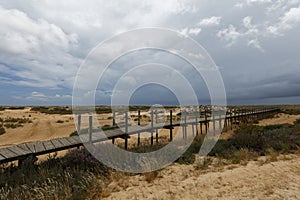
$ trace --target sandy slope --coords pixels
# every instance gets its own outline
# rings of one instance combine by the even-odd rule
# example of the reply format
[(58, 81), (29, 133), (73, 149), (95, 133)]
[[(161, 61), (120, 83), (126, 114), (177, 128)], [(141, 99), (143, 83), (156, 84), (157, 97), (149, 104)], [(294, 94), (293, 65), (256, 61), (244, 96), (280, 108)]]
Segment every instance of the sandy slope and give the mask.
[[(251, 162), (245, 166), (238, 165), (234, 166), (228, 166), (224, 168), (213, 168), (207, 172), (195, 170), (193, 165), (185, 165), (173, 164), (159, 172), (159, 176), (151, 183), (146, 182), (144, 175), (138, 175), (117, 179), (110, 184), (105, 191), (108, 196), (106, 199), (193, 199), (282, 199), (300, 199), (300, 155), (289, 155), (290, 160), (282, 160), (275, 162), (261, 165), (261, 161)], [(300, 118), (300, 115), (292, 115), (279, 114), (277, 118), (262, 120), (259, 125), (267, 125), (288, 123), (292, 124), (295, 120)], [(220, 137), (228, 138), (234, 132), (230, 130)]]
[[(43, 114), (44, 113), (34, 112), (30, 111), (29, 107), (23, 110), (10, 110), (0, 111), (0, 118), (4, 119), (9, 117), (16, 118), (29, 118), (34, 123), (28, 123), (21, 127), (13, 129), (6, 129), (6, 133), (0, 136), (0, 148), (8, 146), (22, 143), (27, 142), (47, 140), (55, 138), (66, 137), (76, 130), (73, 118), (73, 115)], [(112, 120), (106, 119), (112, 115), (110, 114), (102, 114), (97, 116), (101, 126), (108, 125), (112, 125)], [(64, 121), (64, 123), (57, 123), (58, 119)]]
[(259, 125), (264, 126), (268, 125), (285, 124), (292, 124), (298, 119), (300, 119), (300, 115), (291, 115), (280, 113), (275, 116), (275, 118), (269, 119), (265, 119), (260, 121), (259, 124)]
[[(0, 117), (4, 119), (8, 117), (17, 118), (23, 118), (23, 117), (31, 119), (33, 123), (29, 123), (24, 125), (24, 127), (20, 127), (15, 129), (6, 129), (6, 133), (0, 136), (0, 147), (23, 143), (33, 141), (46, 140), (54, 138), (69, 136), (71, 132), (75, 131), (75, 128), (72, 115), (48, 115), (36, 112), (31, 112), (29, 107), (28, 109), (22, 110), (8, 110), (2, 111)], [(65, 123), (57, 123), (56, 124), (57, 120), (63, 120)]]
[[(293, 156), (293, 160), (283, 160), (276, 162), (260, 165), (258, 161), (254, 162), (250, 162), (247, 166), (239, 166), (232, 169), (230, 166), (225, 169), (220, 169), (215, 172), (212, 171), (207, 173), (195, 170), (192, 166), (187, 166), (175, 164), (159, 172), (159, 176), (155, 179), (153, 183), (148, 183), (143, 175), (138, 175), (129, 177), (121, 182), (114, 182), (110, 184), (107, 190), (111, 190), (111, 195), (105, 199), (196, 199), (282, 199), (300, 199), (300, 156)], [(122, 185), (129, 186), (122, 190)]]

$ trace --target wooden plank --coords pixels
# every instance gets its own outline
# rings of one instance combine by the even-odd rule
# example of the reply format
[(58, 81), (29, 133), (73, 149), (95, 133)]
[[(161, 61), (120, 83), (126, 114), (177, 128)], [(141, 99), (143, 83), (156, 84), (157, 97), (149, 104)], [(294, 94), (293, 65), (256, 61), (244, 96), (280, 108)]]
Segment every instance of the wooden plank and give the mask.
[(11, 151), (6, 148), (2, 148), (4, 149), (0, 149), (0, 154), (6, 158), (11, 158), (19, 156), (15, 153)]
[[(17, 145), (18, 147), (22, 149), (28, 153), (34, 153), (35, 151), (34, 147), (33, 149), (33, 144), (28, 143), (27, 145), (26, 143), (24, 144)], [(30, 147), (32, 148), (29, 148)]]
[(46, 149), (47, 150), (51, 150), (55, 149), (55, 147), (50, 140), (48, 141), (46, 141), (42, 142)]
[(26, 144), (20, 144), (16, 146), (26, 152), (26, 154), (34, 153), (34, 151), (31, 151)]
[(17, 146), (10, 146), (12, 147), (8, 147), (7, 149), (20, 156), (29, 154), (32, 152), (25, 151)]
[(6, 158), (0, 154), (0, 161), (7, 159)]
[(34, 144), (36, 152), (34, 153), (40, 153), (46, 151), (46, 150), (42, 142), (37, 142), (36, 144), (35, 142), (35, 146)]
[(60, 138), (59, 141), (65, 146), (71, 146), (71, 143), (65, 138)]
[(55, 147), (55, 148), (59, 149), (57, 148), (61, 148), (65, 146), (58, 140), (60, 139), (54, 139), (50, 141), (52, 142), (52, 143)]
[(69, 138), (65, 138), (73, 145), (77, 145), (81, 143), (77, 143), (79, 142), (77, 141), (71, 137), (67, 137)]
[(79, 136), (72, 136), (72, 139), (78, 142), (78, 143), (82, 143), (82, 142)]

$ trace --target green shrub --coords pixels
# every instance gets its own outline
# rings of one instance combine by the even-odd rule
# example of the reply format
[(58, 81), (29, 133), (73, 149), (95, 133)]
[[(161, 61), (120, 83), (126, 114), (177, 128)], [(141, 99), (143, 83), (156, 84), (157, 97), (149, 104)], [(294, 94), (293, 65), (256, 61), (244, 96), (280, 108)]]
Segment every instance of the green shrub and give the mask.
[(219, 140), (212, 150), (209, 154), (211, 156), (217, 156), (228, 159), (233, 159), (237, 163), (246, 158), (240, 156), (242, 152), (245, 156), (247, 153), (240, 151), (247, 149), (254, 158), (260, 155), (268, 155), (270, 149), (280, 153), (292, 153), (300, 148), (300, 127), (293, 125), (284, 124), (280, 125), (265, 126), (265, 127), (249, 125), (243, 126), (236, 130), (234, 136), (227, 140)]
[(69, 135), (70, 137), (74, 136), (78, 136), (78, 134), (77, 130), (73, 132)]
[(19, 128), (19, 127), (23, 127), (23, 125), (22, 124), (18, 124), (17, 122), (17, 124), (11, 123), (6, 123), (5, 122), (4, 127), (10, 129), (8, 128), (12, 129)]
[(46, 114), (59, 114), (61, 115), (72, 114), (72, 109), (67, 106), (63, 107), (47, 107), (39, 106), (37, 107), (33, 107), (32, 106), (31, 111), (34, 111)]
[(56, 123), (64, 123), (64, 121), (62, 120), (57, 120)]
[(19, 166), (12, 165), (0, 167), (0, 199), (86, 199), (89, 192), (96, 190), (100, 195), (103, 188), (110, 183), (110, 170), (95, 159), (85, 150), (74, 150), (67, 153), (64, 157), (58, 158), (55, 156), (49, 156), (48, 160), (44, 161), (37, 165), (33, 163), (26, 165)]
[(6, 132), (4, 128), (1, 126), (0, 127), (0, 135), (2, 135)]

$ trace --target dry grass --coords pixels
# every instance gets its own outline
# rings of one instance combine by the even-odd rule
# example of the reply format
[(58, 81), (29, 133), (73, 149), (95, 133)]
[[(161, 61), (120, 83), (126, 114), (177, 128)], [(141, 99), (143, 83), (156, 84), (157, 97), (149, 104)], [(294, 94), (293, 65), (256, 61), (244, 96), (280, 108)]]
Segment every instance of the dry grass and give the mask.
[(154, 172), (149, 172), (144, 174), (145, 180), (149, 183), (151, 183), (158, 177), (159, 173), (158, 171), (152, 171)]

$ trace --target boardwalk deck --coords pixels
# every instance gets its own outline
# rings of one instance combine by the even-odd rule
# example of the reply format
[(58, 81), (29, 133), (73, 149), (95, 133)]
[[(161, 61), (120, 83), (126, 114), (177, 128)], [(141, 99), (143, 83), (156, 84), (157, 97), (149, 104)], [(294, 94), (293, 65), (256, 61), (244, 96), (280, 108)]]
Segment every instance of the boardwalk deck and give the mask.
[[(222, 117), (218, 116), (213, 119), (212, 117), (198, 118), (193, 119), (189, 120), (185, 120), (182, 122), (171, 122), (167, 124), (161, 123), (154, 124), (151, 126), (127, 127), (128, 131), (125, 133), (126, 128), (121, 129), (109, 130), (104, 132), (106, 136), (99, 134), (99, 129), (94, 129), (91, 138), (89, 134), (82, 135), (62, 138), (58, 138), (46, 141), (31, 142), (17, 145), (0, 149), (0, 164), (18, 160), (21, 161), (25, 158), (29, 156), (37, 156), (50, 153), (73, 148), (82, 146), (84, 143), (91, 142), (95, 143), (98, 142), (110, 140), (114, 140), (116, 138), (122, 138), (126, 140), (131, 135), (137, 134), (143, 132), (150, 132), (154, 133), (156, 129), (171, 129), (176, 126), (194, 125), (199, 123), (203, 124), (212, 121), (217, 122), (221, 120), (228, 119), (232, 119), (252, 115), (256, 115), (264, 113), (278, 111), (278, 109), (271, 109), (269, 110), (264, 110), (260, 111), (243, 113), (232, 115), (232, 114)], [(169, 131), (172, 133), (172, 130)]]

